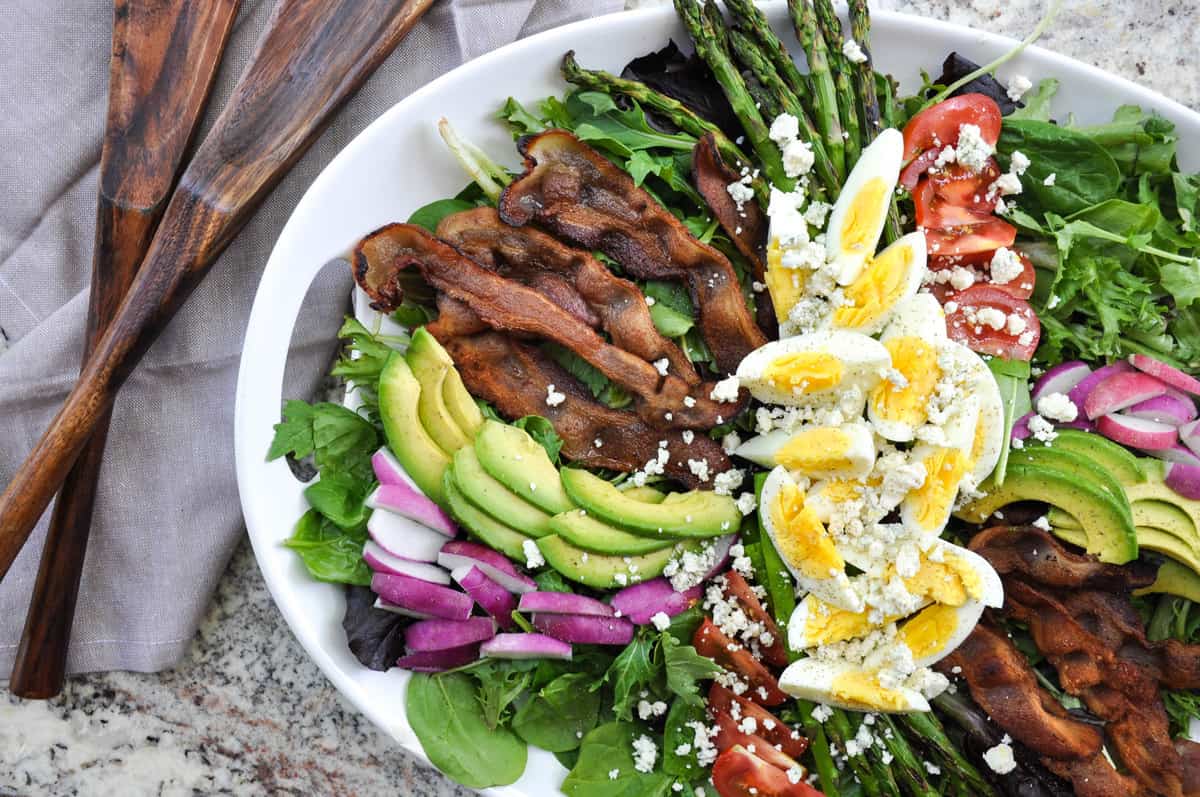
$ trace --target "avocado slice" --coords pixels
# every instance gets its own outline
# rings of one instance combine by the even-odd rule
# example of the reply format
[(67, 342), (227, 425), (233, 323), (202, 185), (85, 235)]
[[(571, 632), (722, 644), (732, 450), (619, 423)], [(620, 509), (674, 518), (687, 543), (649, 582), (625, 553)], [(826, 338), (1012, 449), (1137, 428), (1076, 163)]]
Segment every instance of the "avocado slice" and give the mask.
[(474, 438), (482, 425), (484, 419), (480, 408), (466, 388), (460, 375), (456, 368), (452, 367), (447, 371), (443, 386), (443, 398), (448, 411), (455, 422), (469, 438)]
[(732, 498), (709, 491), (693, 491), (674, 499), (665, 499), (663, 503), (655, 504), (634, 500), (603, 479), (582, 469), (566, 468), (561, 471), (562, 483), (568, 495), (588, 512), (634, 533), (646, 536), (668, 536), (694, 538), (716, 537), (737, 529), (741, 522), (741, 514)]
[(455, 452), (453, 459), (454, 480), (460, 491), (472, 504), (506, 525), (532, 537), (540, 537), (550, 533), (549, 515), (514, 493), (501, 483), (490, 476), (480, 463), (473, 446), (466, 446)]
[[(1160, 468), (1157, 473), (1151, 472), (1148, 482), (1126, 486), (1126, 491), (1131, 502), (1156, 501), (1174, 506), (1190, 519), (1193, 528), (1200, 534), (1200, 501), (1185, 498), (1166, 485), (1162, 480)], [(1200, 538), (1196, 542), (1200, 548)]]
[(394, 352), (389, 355), (381, 372), (378, 392), (380, 413), (388, 445), (408, 474), (424, 494), (442, 506), (445, 502), (442, 477), (450, 462), (450, 458), (429, 435), (419, 418), (418, 405), (421, 392), (420, 384), (405, 360), (399, 353)]
[(443, 486), (449, 512), (454, 519), (469, 532), (485, 544), (512, 559), (522, 563), (527, 560), (522, 544), (532, 538), (502, 523), (476, 507), (462, 493), (454, 480), (453, 469), (449, 467), (445, 472)]
[(1137, 539), (1128, 504), (1087, 481), (1043, 465), (1024, 462), (1011, 462), (1003, 486), (997, 487), (990, 478), (980, 488), (986, 495), (958, 511), (957, 516), (968, 522), (981, 523), (999, 509), (1018, 501), (1040, 501), (1055, 506), (1072, 515), (1080, 521), (1086, 534), (1086, 550), (1106, 562), (1120, 565), (1137, 557)]
[(452, 417), (444, 398), (444, 387), (447, 374), (453, 369), (453, 361), (431, 334), (421, 327), (413, 334), (406, 356), (406, 361), (421, 386), (418, 407), (420, 421), (430, 436), (445, 453), (452, 454), (470, 442), (470, 438)]
[(1027, 445), (1026, 450), (1030, 451), (1047, 449), (1051, 450), (1068, 451), (1081, 456), (1097, 465), (1123, 484), (1141, 483), (1147, 479), (1147, 473), (1140, 460), (1125, 448), (1098, 434), (1075, 429), (1060, 429), (1050, 446)]
[(550, 525), (552, 532), (575, 546), (594, 552), (616, 555), (636, 555), (649, 553), (673, 545), (676, 540), (672, 538), (655, 538), (637, 535), (613, 526), (589, 514), (585, 510), (576, 509), (558, 514), (551, 518)]
[(646, 503), (657, 504), (663, 503), (668, 496), (653, 487), (645, 486), (639, 487), (636, 486), (623, 489), (622, 491), (626, 497)]
[(1190, 547), (1169, 533), (1160, 529), (1148, 527), (1137, 527), (1136, 531), (1140, 547), (1168, 556), (1182, 563), (1200, 573), (1200, 559)]
[(489, 419), (484, 422), (475, 439), (475, 449), (479, 462), (487, 473), (526, 501), (551, 514), (566, 512), (576, 507), (563, 488), (558, 469), (551, 461), (544, 448), (522, 429)]
[(537, 540), (538, 547), (548, 564), (566, 578), (596, 589), (606, 589), (624, 586), (660, 576), (680, 546), (673, 545), (654, 552), (636, 556), (607, 555), (584, 550), (573, 545), (556, 535), (548, 535)]
[(1140, 500), (1132, 504), (1133, 518), (1136, 525), (1159, 529), (1177, 538), (1200, 557), (1200, 536), (1194, 523), (1184, 510), (1174, 504), (1155, 500)]
[(1075, 452), (1056, 446), (1052, 447), (1041, 446), (1010, 452), (1010, 462), (1022, 462), (1033, 465), (1048, 467), (1083, 481), (1094, 483), (1127, 507), (1128, 502), (1123, 485), (1112, 474), (1099, 464)]
[(1143, 595), (1153, 593), (1166, 593), (1186, 598), (1193, 601), (1200, 601), (1200, 575), (1186, 566), (1172, 559), (1166, 559), (1162, 563), (1158, 571), (1156, 579), (1150, 586), (1135, 591), (1134, 595)]

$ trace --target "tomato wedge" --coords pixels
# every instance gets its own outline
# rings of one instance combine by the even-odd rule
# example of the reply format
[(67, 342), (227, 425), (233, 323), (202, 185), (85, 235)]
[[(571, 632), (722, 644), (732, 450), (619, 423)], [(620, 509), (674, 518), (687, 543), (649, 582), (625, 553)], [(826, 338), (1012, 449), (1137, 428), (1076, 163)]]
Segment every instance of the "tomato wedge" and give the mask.
[(977, 224), (942, 229), (926, 228), (927, 250), (929, 254), (944, 257), (980, 254), (986, 252), (992, 252), (1001, 247), (1011, 247), (1016, 237), (1016, 228), (998, 218), (991, 218)]
[(931, 178), (925, 178), (919, 184), (913, 196), (917, 225), (927, 231), (973, 226), (987, 223), (993, 219), (989, 211), (976, 211), (969, 207), (958, 205), (937, 195)]
[(717, 751), (723, 752), (735, 746), (742, 746), (767, 763), (786, 771), (799, 765), (792, 757), (777, 749), (767, 740), (756, 733), (747, 733), (741, 729), (741, 721), (735, 720), (729, 714), (716, 714), (714, 720), (718, 728), (718, 734), (714, 741)]
[(1000, 176), (1000, 170), (994, 158), (989, 158), (982, 171), (974, 172), (959, 164), (949, 164), (942, 168), (934, 169), (929, 172), (928, 178), (935, 195), (950, 204), (969, 209), (981, 215), (989, 215), (994, 213), (999, 194), (990, 190), (992, 185)]
[(1016, 298), (1026, 300), (1032, 297), (1036, 283), (1036, 271), (1032, 262), (1024, 253), (1017, 251), (1016, 253), (1020, 259), (1023, 269), (1021, 273), (1006, 283), (998, 283), (992, 277), (987, 284)]
[(808, 739), (777, 718), (768, 710), (734, 693), (726, 687), (714, 682), (708, 694), (708, 710), (715, 716), (727, 715), (734, 716), (734, 705), (738, 706), (739, 717), (754, 717), (757, 727), (756, 734), (772, 745), (776, 745), (788, 756), (798, 759), (807, 751), (809, 744)]
[(751, 700), (761, 705), (770, 706), (780, 705), (789, 698), (780, 690), (776, 678), (747, 649), (724, 634), (707, 616), (693, 636), (693, 645), (698, 653), (714, 660), (717, 664), (739, 676), (750, 687), (745, 694)]
[(904, 164), (910, 164), (922, 153), (932, 148), (939, 149), (957, 143), (960, 128), (964, 124), (974, 124), (980, 128), (981, 138), (994, 147), (999, 138), (1002, 120), (1000, 108), (993, 99), (981, 94), (973, 93), (950, 98), (919, 113), (909, 122), (904, 131)]
[(902, 169), (899, 178), (900, 184), (910, 192), (914, 190), (922, 176), (932, 167), (940, 154), (940, 150), (932, 148), (924, 151), (910, 163)]
[[(1013, 296), (991, 285), (977, 284), (951, 298), (946, 306), (947, 331), (950, 338), (966, 345), (976, 352), (1015, 360), (1030, 361), (1040, 340), (1040, 321), (1027, 301)], [(1013, 316), (1019, 319), (1015, 324), (1012, 320)]]
[(765, 609), (759, 599), (743, 576), (735, 571), (730, 570), (723, 576), (725, 584), (725, 594), (736, 600), (751, 621), (760, 623), (772, 637), (772, 645), (760, 647), (761, 656), (770, 666), (783, 667), (788, 664), (788, 656), (783, 637), (775, 621)]
[(804, 782), (792, 783), (784, 771), (768, 764), (740, 745), (736, 745), (721, 753), (714, 764), (712, 775), (714, 785), (721, 797), (824, 797), (823, 793)]

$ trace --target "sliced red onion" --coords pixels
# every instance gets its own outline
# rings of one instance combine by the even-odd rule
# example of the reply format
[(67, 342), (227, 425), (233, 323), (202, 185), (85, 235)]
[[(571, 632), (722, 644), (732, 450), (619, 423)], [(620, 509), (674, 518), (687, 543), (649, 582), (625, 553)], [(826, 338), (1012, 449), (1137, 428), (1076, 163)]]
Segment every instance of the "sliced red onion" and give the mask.
[(1068, 398), (1079, 408), (1083, 409), (1087, 397), (1093, 388), (1112, 375), (1119, 373), (1130, 372), (1135, 369), (1127, 362), (1122, 360), (1096, 370), (1087, 376), (1068, 392)]
[(377, 598), (374, 604), (374, 608), (402, 616), (417, 619), (431, 619), (432, 615), (427, 614), (420, 612), (413, 611), (389, 602), (381, 598)]
[(460, 647), (440, 650), (412, 652), (398, 659), (396, 663), (398, 667), (415, 672), (440, 672), (467, 665), (479, 658), (480, 643), (471, 643)]
[(407, 484), (382, 484), (366, 498), (366, 504), (369, 508), (386, 510), (410, 519), (446, 536), (452, 538), (457, 537), (458, 529), (447, 513), (431, 500)]
[(519, 611), (529, 613), (568, 615), (588, 615), (604, 617), (614, 616), (614, 608), (600, 601), (589, 597), (570, 593), (535, 591), (522, 594), (518, 606)]
[(627, 618), (603, 617), (587, 615), (533, 614), (532, 619), (533, 626), (545, 634), (565, 642), (579, 644), (618, 645), (626, 645), (633, 639), (634, 625)]
[(1165, 472), (1165, 481), (1168, 486), (1183, 497), (1194, 500), (1200, 500), (1200, 466), (1171, 462), (1166, 465)]
[(1139, 370), (1150, 375), (1175, 388), (1194, 395), (1200, 396), (1200, 381), (1176, 368), (1146, 355), (1140, 354), (1135, 354), (1130, 356), (1130, 363)]
[(469, 596), (456, 590), (407, 576), (377, 572), (372, 577), (371, 587), (373, 591), (387, 602), (411, 611), (447, 620), (468, 620), (474, 604)]
[(1178, 436), (1176, 427), (1139, 418), (1134, 418), (1117, 414), (1101, 416), (1097, 421), (1097, 427), (1100, 433), (1117, 443), (1128, 446), (1154, 452), (1170, 449), (1176, 444)]
[(495, 636), (495, 624), (491, 618), (474, 617), (466, 620), (454, 620), (434, 619), (418, 621), (407, 628), (405, 634), (406, 647), (411, 652), (442, 650), (460, 647), (484, 641)]
[(1124, 414), (1171, 425), (1181, 425), (1193, 420), (1198, 416), (1195, 403), (1180, 392), (1168, 389), (1168, 392), (1133, 405), (1124, 411)]
[(1167, 392), (1167, 385), (1160, 380), (1141, 372), (1129, 372), (1113, 374), (1095, 386), (1088, 394), (1084, 404), (1085, 416), (1091, 420), (1119, 411), (1150, 399), (1162, 396)]
[(1068, 394), (1084, 379), (1092, 373), (1090, 367), (1082, 361), (1071, 361), (1050, 368), (1038, 379), (1032, 391), (1031, 397), (1034, 404), (1042, 397), (1054, 393)]
[(508, 590), (486, 576), (478, 566), (472, 565), (462, 567), (453, 571), (451, 576), (465, 591), (477, 603), (494, 619), (501, 628), (510, 628), (514, 623), (511, 615), (516, 608), (516, 600)]
[(538, 585), (534, 580), (517, 572), (512, 562), (503, 555), (486, 546), (473, 542), (458, 540), (452, 540), (444, 543), (437, 557), (438, 563), (450, 570), (469, 565), (478, 566), (484, 574), (511, 592), (519, 594), (536, 590)]
[(484, 657), (510, 659), (551, 659), (569, 661), (572, 657), (572, 649), (569, 643), (541, 634), (531, 633), (502, 633), (481, 645), (480, 652)]
[(651, 623), (653, 617), (660, 613), (672, 617), (685, 611), (700, 600), (702, 593), (702, 585), (697, 585), (683, 592), (678, 592), (674, 590), (669, 580), (662, 576), (621, 589), (611, 599), (611, 606), (637, 625), (646, 625)]
[(385, 510), (375, 509), (372, 513), (367, 524), (368, 533), (378, 545), (392, 555), (413, 561), (426, 562), (436, 562), (441, 549), (446, 541), (445, 535), (418, 524), (409, 519)]
[(1016, 440), (1027, 440), (1032, 434), (1029, 428), (1029, 421), (1038, 413), (1030, 412), (1024, 415), (1015, 422), (1012, 429), (1011, 439)]
[(371, 569), (376, 572), (406, 576), (435, 584), (450, 584), (450, 575), (446, 570), (433, 564), (413, 561), (394, 556), (369, 539), (364, 545), (363, 558)]

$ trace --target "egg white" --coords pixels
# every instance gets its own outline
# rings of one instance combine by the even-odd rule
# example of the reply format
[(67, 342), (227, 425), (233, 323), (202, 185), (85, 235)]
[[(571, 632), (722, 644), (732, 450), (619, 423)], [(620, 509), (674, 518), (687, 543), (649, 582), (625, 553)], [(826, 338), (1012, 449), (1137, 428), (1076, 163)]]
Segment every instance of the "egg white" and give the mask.
[[(737, 372), (739, 383), (761, 402), (790, 406), (804, 406), (823, 401), (832, 401), (853, 388), (865, 393), (878, 383), (884, 370), (890, 365), (890, 354), (876, 339), (855, 332), (837, 331), (820, 331), (769, 342), (747, 355), (740, 363)], [(808, 352), (826, 353), (838, 359), (842, 367), (842, 379), (827, 390), (800, 392), (780, 388), (765, 378), (766, 369), (777, 359), (789, 355)]]
[[(899, 130), (885, 129), (863, 152), (848, 176), (831, 212), (826, 233), (826, 247), (830, 263), (840, 285), (849, 285), (857, 279), (869, 258), (873, 256), (885, 223), (892, 193), (896, 187), (903, 157), (903, 137)], [(855, 250), (843, 243), (843, 231), (859, 195), (871, 180), (881, 179), (886, 187), (881, 205), (873, 210), (870, 218), (857, 220), (862, 228), (864, 246)]]
[(795, 439), (803, 437), (811, 433), (822, 434), (827, 427), (804, 426), (794, 431), (778, 430), (751, 438), (736, 449), (734, 454), (767, 468), (783, 465), (811, 479), (842, 478), (854, 479), (861, 478), (870, 473), (874, 465), (876, 453), (873, 432), (867, 424), (862, 422), (850, 422), (834, 428), (845, 440), (847, 447), (840, 455), (846, 460), (846, 466), (838, 468), (795, 468), (781, 460), (780, 451)]
[(886, 707), (882, 704), (852, 702), (840, 699), (833, 694), (835, 682), (838, 677), (864, 671), (862, 667), (845, 662), (805, 658), (792, 663), (780, 674), (779, 685), (781, 690), (794, 697), (849, 710), (880, 712), (923, 712), (931, 710), (925, 697), (915, 690), (905, 687), (886, 689), (880, 684), (878, 690), (896, 695), (901, 707)]

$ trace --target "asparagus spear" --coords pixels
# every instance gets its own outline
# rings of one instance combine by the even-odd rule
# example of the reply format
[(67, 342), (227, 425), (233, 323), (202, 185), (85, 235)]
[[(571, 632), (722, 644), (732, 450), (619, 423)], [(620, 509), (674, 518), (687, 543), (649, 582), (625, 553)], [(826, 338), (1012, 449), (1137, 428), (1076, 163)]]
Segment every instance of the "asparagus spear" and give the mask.
[(848, 173), (857, 160), (862, 148), (862, 137), (858, 106), (853, 83), (853, 65), (843, 53), (844, 40), (841, 23), (830, 0), (813, 0), (820, 34), (824, 39), (828, 52), (829, 63), (833, 71), (834, 83), (840, 117), (845, 133), (845, 166)]
[(827, 736), (822, 725), (812, 717), (813, 703), (805, 700), (796, 700), (797, 708), (801, 723), (809, 740), (810, 750), (813, 756), (822, 791), (829, 797), (838, 797), (838, 771), (832, 757)]
[(754, 100), (756, 106), (765, 118), (775, 117), (784, 112), (778, 96), (769, 91), (748, 69), (743, 75), (749, 93)]
[(870, 30), (870, 18), (867, 0), (849, 0), (849, 6), (852, 37), (867, 57), (866, 61), (856, 65), (855, 76), (861, 107), (864, 130), (864, 143), (868, 143), (876, 137), (882, 126), (880, 107), (876, 92), (875, 77), (869, 50)]
[[(847, 761), (863, 788), (863, 792), (869, 797), (885, 794), (874, 769), (865, 755), (859, 755), (847, 756)], [(834, 709), (829, 719), (824, 726), (832, 739), (841, 747), (844, 753), (848, 741), (854, 738), (855, 733), (851, 728), (848, 716), (843, 710)]]
[(943, 762), (943, 768), (953, 770), (956, 775), (973, 790), (984, 793), (990, 788), (986, 781), (973, 764), (966, 759), (949, 738), (938, 720), (930, 713), (914, 713), (903, 716), (901, 720), (914, 736), (923, 740)]
[(696, 0), (673, 0), (678, 14), (688, 30), (698, 54), (708, 65), (739, 119), (768, 179), (783, 190), (790, 191), (794, 186), (794, 181), (785, 174), (779, 150), (770, 139), (768, 127), (748, 91), (745, 83), (724, 46), (724, 40), (704, 16)]
[(845, 148), (833, 76), (830, 71), (828, 55), (824, 37), (819, 33), (815, 11), (811, 0), (788, 0), (788, 6), (795, 30), (808, 59), (813, 91), (813, 111), (817, 125), (827, 149), (830, 162), (840, 184), (846, 175)]
[(881, 715), (878, 720), (882, 732), (878, 734), (893, 757), (893, 767), (899, 775), (899, 780), (906, 784), (906, 793), (915, 797), (937, 797), (938, 793), (927, 781), (924, 767), (893, 720), (888, 715)]
[(736, 27), (755, 38), (780, 75), (795, 95), (802, 100), (806, 99), (809, 93), (808, 80), (800, 72), (786, 47), (773, 31), (765, 15), (751, 0), (726, 0), (725, 5), (730, 12)]

